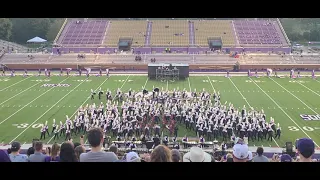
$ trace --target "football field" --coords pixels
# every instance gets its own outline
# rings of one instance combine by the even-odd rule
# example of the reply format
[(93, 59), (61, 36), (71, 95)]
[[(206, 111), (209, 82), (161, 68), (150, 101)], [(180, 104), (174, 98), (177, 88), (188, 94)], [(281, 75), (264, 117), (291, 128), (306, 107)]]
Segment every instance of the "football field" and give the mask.
[[(281, 138), (272, 141), (248, 142), (252, 146), (262, 146), (283, 147), (287, 141), (294, 142), (297, 138), (308, 137), (313, 139), (319, 148), (320, 142), (320, 81), (309, 77), (305, 77), (294, 80), (289, 78), (277, 78), (271, 77), (251, 78), (243, 76), (227, 78), (220, 76), (191, 76), (187, 80), (172, 82), (168, 81), (164, 82), (153, 80), (148, 80), (147, 75), (112, 75), (108, 80), (105, 76), (99, 77), (91, 76), (88, 78), (84, 76), (61, 76), (53, 76), (49, 78), (42, 76), (30, 76), (25, 78), (21, 76), (11, 77), (0, 77), (0, 143), (10, 143), (14, 141), (30, 144), (33, 138), (40, 138), (40, 128), (43, 123), (48, 122), (50, 133), (52, 128), (52, 120), (65, 122), (65, 116), (67, 115), (73, 120), (79, 106), (94, 103), (98, 104), (107, 102), (104, 94), (100, 102), (97, 97), (93, 100), (90, 99), (90, 89), (97, 90), (100, 86), (104, 91), (108, 89), (114, 92), (119, 88), (123, 91), (127, 91), (131, 88), (136, 91), (141, 91), (143, 86), (151, 92), (153, 87), (171, 91), (178, 88), (181, 90), (185, 88), (188, 91), (196, 89), (201, 92), (204, 87), (207, 92), (219, 91), (221, 95), (221, 101), (224, 105), (225, 101), (233, 103), (236, 108), (241, 108), (245, 105), (247, 108), (252, 107), (257, 110), (263, 109), (269, 122), (272, 116), (275, 120), (275, 124), (280, 123), (282, 130)], [(189, 137), (196, 137), (195, 133), (187, 132), (182, 126), (179, 130), (179, 137), (183, 136), (187, 133)], [(52, 137), (46, 137), (45, 143), (53, 143)], [(56, 87), (50, 86), (50, 84), (59, 84), (62, 86)], [(61, 137), (57, 142), (61, 143), (65, 139)], [(79, 137), (71, 137), (75, 140)]]

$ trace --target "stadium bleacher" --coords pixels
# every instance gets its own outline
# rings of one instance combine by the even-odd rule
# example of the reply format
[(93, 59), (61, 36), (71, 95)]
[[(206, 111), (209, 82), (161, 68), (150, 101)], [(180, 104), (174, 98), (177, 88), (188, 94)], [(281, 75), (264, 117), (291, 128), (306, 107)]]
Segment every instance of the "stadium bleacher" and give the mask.
[(271, 21), (263, 20), (257, 21), (237, 20), (239, 21), (234, 21), (234, 25), (237, 36), (240, 43), (241, 44), (265, 44), (269, 45), (278, 44), (276, 45), (284, 44), (279, 37), (283, 34), (276, 29), (277, 23), (276, 25), (276, 21)]
[(231, 28), (232, 21), (220, 20), (216, 20), (212, 21), (194, 21), (195, 36), (196, 38), (195, 39), (196, 45), (204, 46), (208, 46), (208, 37), (218, 37), (222, 39), (223, 46), (234, 46), (235, 44), (235, 36), (232, 27)]
[(152, 22), (151, 44), (151, 45), (155, 47), (157, 46), (162, 47), (188, 47), (189, 45), (189, 24), (187, 20), (158, 20)]
[(110, 21), (110, 26), (108, 29), (107, 36), (103, 44), (104, 45), (112, 47), (118, 47), (119, 39), (122, 38), (128, 38), (132, 39), (132, 47), (135, 47), (144, 46), (145, 42), (145, 36), (147, 28), (147, 22), (145, 21)]
[(91, 20), (86, 22), (77, 20), (72, 20), (66, 26), (60, 37), (61, 38), (62, 38), (60, 41), (62, 45), (80, 45), (93, 44), (97, 45), (102, 43), (108, 23), (108, 21), (104, 20)]

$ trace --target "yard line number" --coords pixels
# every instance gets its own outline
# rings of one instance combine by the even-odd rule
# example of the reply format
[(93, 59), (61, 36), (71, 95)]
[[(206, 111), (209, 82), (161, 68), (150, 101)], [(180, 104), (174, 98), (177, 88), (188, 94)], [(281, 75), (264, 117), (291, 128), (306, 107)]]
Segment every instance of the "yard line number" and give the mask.
[[(13, 124), (13, 126), (17, 126), (16, 127), (21, 129), (26, 128), (30, 125), (27, 123), (23, 123), (21, 124)], [(30, 127), (35, 128), (40, 128), (44, 125), (39, 123), (38, 124), (34, 124)]]
[(251, 83), (253, 82), (258, 83), (264, 82), (266, 81), (254, 80), (247, 80), (244, 82)]
[[(288, 129), (291, 131), (300, 131), (300, 129), (295, 126), (288, 126)], [(302, 130), (308, 131), (311, 132), (309, 131), (314, 131), (314, 128), (306, 126), (305, 126), (301, 128), (304, 129)]]
[[(223, 81), (214, 80), (210, 80), (215, 83), (216, 82), (221, 82)], [(209, 80), (201, 80), (205, 83), (209, 83)]]

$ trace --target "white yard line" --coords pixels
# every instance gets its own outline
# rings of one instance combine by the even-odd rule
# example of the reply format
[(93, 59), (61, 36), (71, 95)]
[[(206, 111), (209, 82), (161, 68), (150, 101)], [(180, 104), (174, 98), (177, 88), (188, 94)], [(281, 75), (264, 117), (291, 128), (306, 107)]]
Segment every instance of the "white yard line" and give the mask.
[[(96, 91), (110, 78), (105, 79), (98, 87), (97, 87), (95, 91)], [(89, 95), (86, 99), (80, 106), (82, 106), (90, 99), (91, 95)], [(73, 117), (78, 111), (78, 107), (75, 112), (70, 116), (68, 117)], [(54, 137), (55, 136), (51, 137), (47, 143), (48, 145)]]
[(167, 80), (166, 92), (167, 90), (168, 92), (168, 87), (169, 83), (168, 82), (170, 81)]
[[(252, 107), (247, 100), (243, 95), (238, 88), (231, 79), (232, 78), (228, 78), (234, 86), (238, 91), (239, 93), (246, 102), (249, 107), (251, 108)], [(280, 147), (274, 138), (272, 138), (272, 139), (276, 145), (280, 148)]]
[(312, 92), (318, 96), (320, 96), (320, 94), (319, 94), (306, 86), (301, 83), (297, 81), (294, 82), (296, 82), (304, 87)]
[[(19, 112), (33, 102), (45, 94), (50, 91), (54, 88), (56, 87), (51, 87), (51, 88), (38, 96), (27, 104), (25, 105), (21, 108), (12, 114), (8, 117), (2, 121), (1, 120), (0, 125), (5, 122), (10, 118)], [(70, 77), (66, 78), (62, 81), (60, 82), (58, 83), (61, 83), (68, 79)]]
[(53, 105), (46, 111), (34, 121), (26, 128), (12, 140), (11, 139), (10, 144), (20, 136), (34, 124), (46, 114), (61, 101), (77, 88), (86, 81), (83, 81), (80, 83), (71, 90), (61, 98)]
[(24, 81), (32, 77), (33, 76), (30, 76), (28, 77), (13, 84), (5, 88), (0, 90), (1, 91), (2, 91), (11, 87), (22, 82), (23, 81)]
[(37, 85), (43, 82), (38, 82), (40, 83), (37, 83), (32, 86), (28, 88), (23, 91), (22, 91), (19, 93), (6, 100), (1, 103), (0, 104), (1, 105), (10, 100), (11, 99), (12, 99), (22, 93)]
[(144, 90), (146, 87), (147, 83), (149, 79), (149, 78), (148, 76), (144, 85)]
[(189, 78), (191, 77), (188, 77), (188, 81), (190, 92), (192, 92), (192, 90)]
[(246, 102), (250, 108), (252, 107), (247, 100), (243, 95), (241, 92), (231, 79), (232, 78), (228, 78), (233, 85), (237, 90), (242, 97)]
[(271, 78), (269, 76), (269, 80), (270, 79), (285, 90), (294, 97), (298, 100), (308, 108), (316, 114), (319, 114), (315, 111), (305, 103), (299, 98), (292, 93), (280, 84)]
[(216, 91), (212, 83), (210, 78), (209, 77), (208, 75), (207, 77), (211, 85), (213, 90), (214, 90), (214, 93), (216, 93)]
[(122, 88), (125, 84), (131, 75), (130, 74), (120, 88), (121, 90)]
[[(274, 99), (269, 96), (255, 81), (250, 78), (255, 85), (268, 97), (271, 101), (273, 101), (276, 106), (278, 106), (279, 109), (293, 122), (305, 135), (311, 139), (312, 139), (297, 123), (283, 110), (284, 109), (280, 107), (278, 103), (274, 101)], [(318, 147), (320, 147), (316, 142), (315, 141), (315, 145)]]

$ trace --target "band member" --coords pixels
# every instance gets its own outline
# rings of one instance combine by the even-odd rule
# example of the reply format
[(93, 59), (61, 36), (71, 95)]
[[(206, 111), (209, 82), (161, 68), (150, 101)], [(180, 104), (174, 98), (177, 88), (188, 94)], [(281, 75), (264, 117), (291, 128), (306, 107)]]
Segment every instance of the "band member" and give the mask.
[(25, 69), (24, 72), (24, 77), (27, 77), (28, 76), (27, 69)]
[(42, 75), (41, 74), (41, 69), (39, 69), (38, 72), (38, 76)]
[(227, 71), (227, 73), (226, 77), (230, 77), (230, 73), (228, 69)]
[(199, 140), (200, 146), (201, 148), (205, 148), (204, 147), (205, 140), (203, 136), (201, 136)]
[(185, 135), (182, 140), (183, 146), (184, 144), (184, 149), (187, 149), (188, 148), (188, 144), (186, 143), (188, 143), (188, 139), (186, 135)]
[(256, 78), (258, 78), (258, 71), (256, 69), (255, 74)]
[(48, 73), (48, 77), (52, 76), (51, 75), (51, 72), (49, 68)]
[(290, 78), (294, 78), (294, 70), (292, 68), (290, 71)]
[(67, 72), (67, 76), (69, 76), (70, 70), (68, 68), (66, 74)]
[(15, 75), (15, 71), (13, 70), (11, 70), (11, 77), (14, 77)]
[(93, 91), (95, 90), (91, 89), (91, 100), (95, 99), (94, 98), (95, 93), (96, 94), (97, 93)]
[(49, 130), (49, 128), (47, 124), (47, 120), (45, 123), (45, 128), (46, 132), (48, 135), (49, 137), (50, 135), (48, 128)]
[(53, 133), (56, 129), (57, 128), (56, 125), (57, 127), (55, 120), (56, 119), (53, 119), (53, 123), (52, 128), (53, 126), (51, 134), (53, 134)]
[(109, 69), (106, 69), (106, 75), (108, 79), (109, 77)]
[(5, 76), (5, 67), (2, 67), (2, 76)]
[(47, 78), (48, 73), (46, 68), (45, 71), (45, 75)]
[(79, 77), (80, 76), (82, 75), (82, 71), (80, 67), (78, 70)]
[(315, 70), (312, 70), (312, 78), (316, 78), (315, 75)]
[(167, 135), (165, 136), (164, 137), (164, 138), (162, 142), (164, 142), (162, 143), (166, 145), (164, 146), (168, 146), (168, 140), (169, 142), (168, 137)]
[(86, 75), (88, 79), (89, 76), (89, 70), (87, 68)]
[(42, 126), (41, 130), (40, 131), (41, 133), (40, 140), (42, 140), (42, 138), (45, 139), (46, 130), (45, 126)]
[(65, 126), (67, 127), (65, 131), (66, 136), (65, 139), (66, 140), (70, 140), (71, 138), (71, 132), (69, 128), (69, 126)]
[(276, 134), (274, 138), (276, 138), (280, 139), (281, 133), (281, 128), (279, 123), (278, 122), (278, 126), (276, 130)]
[(270, 127), (268, 127), (268, 139), (266, 140), (270, 141), (268, 140), (272, 141), (273, 139), (273, 129)]
[(99, 76), (102, 76), (102, 72), (101, 67), (99, 71)]
[(248, 77), (252, 76), (251, 75), (251, 72), (249, 68), (248, 73)]
[(61, 67), (60, 72), (60, 74), (58, 75), (62, 76), (63, 74), (63, 69)]
[(103, 93), (102, 89), (101, 91), (101, 86), (98, 93), (99, 100), (101, 100), (101, 96)]
[(297, 77), (300, 78), (300, 70), (298, 70), (297, 75), (298, 73)]
[(54, 139), (53, 140), (57, 139), (55, 138), (59, 139), (59, 135), (58, 137), (60, 131), (59, 126), (60, 125), (56, 125), (56, 127), (53, 132), (54, 132)]

